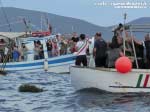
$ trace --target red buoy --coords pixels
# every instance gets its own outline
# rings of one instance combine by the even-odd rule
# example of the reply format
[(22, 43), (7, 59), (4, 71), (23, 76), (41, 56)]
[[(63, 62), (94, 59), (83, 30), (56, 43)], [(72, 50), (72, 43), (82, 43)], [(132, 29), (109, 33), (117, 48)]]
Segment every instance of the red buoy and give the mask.
[(115, 63), (115, 67), (117, 70), (117, 71), (121, 73), (125, 73), (130, 72), (132, 68), (132, 64), (131, 60), (127, 57), (123, 56), (123, 57), (118, 58)]

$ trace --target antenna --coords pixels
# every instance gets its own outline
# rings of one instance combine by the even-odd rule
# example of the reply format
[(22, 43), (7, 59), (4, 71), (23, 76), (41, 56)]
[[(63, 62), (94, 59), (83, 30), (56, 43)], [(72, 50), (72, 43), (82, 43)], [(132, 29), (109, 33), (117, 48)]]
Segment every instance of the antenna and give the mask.
[(127, 16), (127, 13), (124, 13), (124, 25), (123, 29), (124, 33), (123, 44), (123, 51), (124, 55), (126, 55), (125, 52), (125, 48), (126, 50), (125, 45), (125, 38), (126, 40), (125, 28)]
[(41, 33), (43, 29), (43, 17), (41, 13)]
[(124, 22), (125, 24), (125, 20), (127, 19), (127, 13), (124, 13)]

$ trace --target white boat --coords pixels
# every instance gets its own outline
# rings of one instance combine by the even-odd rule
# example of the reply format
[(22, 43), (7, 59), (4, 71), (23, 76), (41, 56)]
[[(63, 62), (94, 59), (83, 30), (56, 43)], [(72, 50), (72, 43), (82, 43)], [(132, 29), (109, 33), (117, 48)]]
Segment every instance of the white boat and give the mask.
[[(139, 68), (136, 51), (133, 38), (131, 38), (132, 45), (134, 56), (133, 60), (134, 59), (136, 66), (137, 69), (133, 69), (129, 72), (125, 74), (123, 74), (119, 72), (114, 68), (115, 69), (105, 68), (92, 68), (76, 67), (74, 66), (70, 67), (71, 81), (72, 85), (74, 86), (76, 90), (79, 90), (92, 88), (101, 89), (99, 90), (115, 93), (135, 93), (146, 92), (150, 92), (150, 69), (139, 69)], [(137, 25), (133, 24), (135, 25), (129, 25), (129, 29), (128, 30), (130, 31), (131, 37), (135, 37), (134, 36), (132, 32), (134, 29), (136, 33), (137, 32), (144, 32), (147, 28), (148, 30), (150, 29), (149, 25)], [(124, 32), (123, 39), (123, 52), (126, 57), (126, 51), (125, 53), (126, 47), (125, 43), (126, 39), (126, 36), (130, 36), (125, 34), (127, 34), (127, 32), (125, 32), (125, 26), (126, 14), (124, 15), (124, 19), (123, 34)], [(145, 49), (147, 48), (142, 44)], [(137, 30), (138, 28), (138, 31), (135, 30)], [(125, 63), (124, 61), (123, 63)], [(143, 30), (144, 28), (144, 31)]]
[(88, 68), (76, 67), (72, 66), (71, 68), (70, 66), (71, 82), (73, 86), (74, 86), (76, 90), (80, 90), (84, 89), (95, 88), (104, 91), (115, 93), (133, 93), (146, 92), (150, 92), (150, 70), (146, 69), (132, 69), (132, 71), (128, 73), (124, 74), (122, 74), (116, 71), (116, 69), (102, 68)]
[[(40, 37), (36, 37), (20, 38), (15, 38), (15, 40), (18, 46), (22, 44), (20, 43), (24, 43), (28, 49), (27, 61), (17, 62), (7, 62), (5, 66), (3, 63), (0, 63), (0, 68), (3, 68), (4, 65), (4, 71), (42, 71), (40, 70), (46, 71), (58, 73), (65, 73), (69, 72), (69, 67), (70, 65), (74, 65), (76, 56), (72, 54), (60, 55), (62, 56), (53, 57), (49, 58), (48, 55), (47, 48), (46, 44), (47, 40), (54, 37), (54, 35), (50, 35), (52, 36)], [(36, 40), (40, 41), (43, 46), (44, 55), (44, 59), (34, 60), (34, 41), (38, 41)]]

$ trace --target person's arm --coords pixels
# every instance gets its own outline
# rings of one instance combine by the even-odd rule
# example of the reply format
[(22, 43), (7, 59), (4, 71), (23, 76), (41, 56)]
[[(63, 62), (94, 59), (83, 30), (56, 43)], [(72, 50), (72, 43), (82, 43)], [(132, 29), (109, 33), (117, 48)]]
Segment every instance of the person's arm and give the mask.
[(137, 44), (140, 45), (144, 44), (140, 41), (136, 40), (136, 38), (134, 37), (132, 37), (133, 41)]
[(93, 57), (97, 56), (96, 55), (96, 48), (94, 48), (93, 51)]
[(96, 49), (97, 43), (95, 41), (93, 51), (93, 57), (97, 56), (96, 55)]
[(86, 50), (86, 54), (89, 55), (90, 54), (89, 49), (89, 44)]
[(124, 54), (121, 50), (119, 54), (121, 58), (123, 55), (124, 57)]

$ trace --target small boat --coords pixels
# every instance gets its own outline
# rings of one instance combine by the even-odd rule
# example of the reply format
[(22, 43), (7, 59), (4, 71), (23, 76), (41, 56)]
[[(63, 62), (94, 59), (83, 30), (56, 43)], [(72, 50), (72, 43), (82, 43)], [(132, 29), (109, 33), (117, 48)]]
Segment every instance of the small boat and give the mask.
[[(16, 62), (12, 62), (0, 63), (0, 68), (5, 70), (6, 72), (9, 71), (28, 71), (42, 71), (40, 70), (46, 71), (58, 73), (68, 73), (69, 71), (69, 67), (70, 65), (74, 65), (75, 61), (75, 57), (77, 57), (73, 54), (69, 54), (53, 57), (48, 57), (48, 53), (46, 43), (48, 39), (56, 38), (55, 37), (55, 35), (49, 35), (51, 36), (37, 37), (19, 38), (11, 38), (11, 39), (16, 41), (17, 45), (20, 46), (22, 42), (23, 43), (24, 43), (28, 49), (27, 56), (27, 61)], [(44, 55), (44, 59), (34, 60), (34, 41), (40, 41), (43, 46)]]
[(70, 67), (71, 80), (72, 84), (75, 88), (77, 90), (87, 89), (92, 88), (101, 89), (99, 90), (115, 93), (133, 93), (146, 92), (150, 92), (150, 70), (146, 69), (132, 69), (132, 71), (126, 74), (119, 73), (116, 69), (104, 68), (91, 68), (77, 67), (74, 66)]
[[(69, 67), (72, 63), (72, 65), (74, 64), (75, 56), (71, 54), (69, 55), (70, 54), (62, 56), (61, 56), (45, 59), (36, 60), (32, 61), (20, 62), (10, 62), (6, 63), (5, 70), (6, 71), (10, 72), (17, 71), (29, 71), (27, 72), (36, 71), (46, 71), (58, 73), (68, 73), (69, 71)], [(0, 64), (0, 68), (2, 65), (3, 64)]]
[[(42, 28), (41, 31), (33, 32), (30, 30), (31, 25), (29, 20), (28, 23), (24, 17), (23, 20), (26, 30), (26, 32), (5, 32), (0, 32), (0, 39), (3, 40), (5, 40), (5, 44), (1, 44), (1, 40), (0, 42), (0, 60), (2, 59), (4, 61), (0, 61), (0, 67), (0, 71), (4, 72), (5, 71), (38, 71), (40, 70), (53, 72), (58, 73), (64, 73), (69, 72), (69, 67), (70, 65), (75, 63), (75, 58), (76, 56), (72, 54), (68, 54), (55, 57), (52, 57), (48, 56), (47, 43), (48, 39), (51, 39), (57, 36), (55, 35), (51, 35), (52, 31), (52, 28), (50, 24), (49, 23), (48, 19), (46, 19), (46, 23), (48, 26), (48, 27), (47, 31), (42, 31)], [(25, 45), (27, 48), (28, 49), (26, 54), (27, 54), (26, 58), (24, 61), (17, 59), (18, 60), (9, 59), (9, 57), (12, 57), (12, 49), (14, 46), (15, 45), (17, 49), (20, 48), (21, 48), (21, 44), (25, 44)], [(42, 59), (40, 56), (40, 59), (36, 60), (34, 58), (34, 53), (35, 41), (39, 41), (41, 43), (42, 55)], [(42, 21), (42, 17), (41, 15), (41, 19)], [(41, 24), (42, 26), (42, 22), (41, 20)], [(4, 52), (7, 51), (7, 53)], [(7, 50), (4, 49), (6, 48)], [(11, 27), (10, 30), (11, 31)], [(21, 62), (18, 62), (19, 61)]]

